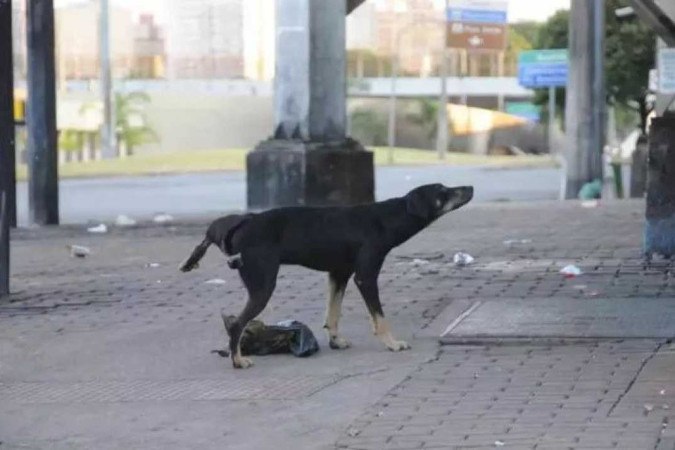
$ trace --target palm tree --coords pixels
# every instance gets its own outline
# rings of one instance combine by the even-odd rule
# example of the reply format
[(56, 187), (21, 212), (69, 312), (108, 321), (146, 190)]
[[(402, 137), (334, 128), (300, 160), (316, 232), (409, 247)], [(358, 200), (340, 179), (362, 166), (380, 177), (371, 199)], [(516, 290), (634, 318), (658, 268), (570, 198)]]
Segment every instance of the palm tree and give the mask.
[(148, 123), (147, 117), (145, 113), (145, 108), (151, 101), (150, 96), (143, 92), (131, 92), (126, 94), (118, 93), (115, 94), (115, 116), (117, 139), (120, 146), (120, 155), (132, 155), (135, 148), (142, 144), (158, 142), (159, 138), (156, 132)]

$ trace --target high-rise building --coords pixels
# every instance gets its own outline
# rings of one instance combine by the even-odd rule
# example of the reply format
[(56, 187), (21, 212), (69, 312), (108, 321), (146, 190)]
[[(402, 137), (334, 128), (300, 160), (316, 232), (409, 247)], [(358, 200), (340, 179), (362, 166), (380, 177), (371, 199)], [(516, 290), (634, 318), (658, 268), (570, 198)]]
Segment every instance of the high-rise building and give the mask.
[(245, 0), (243, 4), (243, 40), (244, 74), (245, 78), (255, 80), (270, 80), (274, 77), (275, 61), (275, 26), (276, 2), (268, 0)]
[(166, 31), (167, 59), (167, 76), (171, 78), (240, 78), (244, 76), (243, 39), (243, 0), (168, 0), (169, 22)]
[(25, 0), (15, 0), (12, 4), (12, 21), (13, 47), (14, 77), (15, 80), (26, 80), (26, 65), (27, 61), (26, 56), (26, 9)]
[(132, 76), (139, 78), (163, 78), (165, 75), (165, 44), (163, 30), (155, 21), (154, 15), (144, 13), (139, 16), (134, 26), (134, 43), (132, 67)]
[[(83, 3), (67, 4), (55, 10), (55, 30), (56, 64), (57, 77), (61, 82), (72, 79), (86, 80), (99, 78), (100, 74), (99, 49), (100, 41), (99, 31), (100, 1), (91, 0)], [(132, 13), (126, 9), (111, 5), (109, 15), (110, 22), (109, 26), (110, 34), (111, 64), (113, 76), (119, 78), (128, 77), (131, 72), (133, 57), (134, 42)]]
[(378, 36), (377, 11), (375, 2), (364, 2), (347, 17), (346, 22), (346, 46), (348, 50), (375, 50), (378, 43)]
[(378, 3), (376, 18), (378, 26), (377, 32), (378, 38), (377, 47), (379, 54), (394, 55), (398, 60), (401, 73), (419, 74), (432, 71), (437, 64), (444, 43), (445, 27), (443, 10), (438, 8), (438, 3), (431, 0), (393, 0)]

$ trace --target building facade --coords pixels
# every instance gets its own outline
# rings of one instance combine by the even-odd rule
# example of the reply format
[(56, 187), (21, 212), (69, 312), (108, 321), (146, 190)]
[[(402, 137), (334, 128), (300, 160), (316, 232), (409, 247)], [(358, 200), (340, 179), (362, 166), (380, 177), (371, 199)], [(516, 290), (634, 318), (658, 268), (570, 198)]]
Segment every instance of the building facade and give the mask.
[(176, 79), (195, 78), (199, 79), (220, 78), (240, 78), (244, 77), (243, 38), (243, 0), (167, 0), (169, 22), (166, 31), (167, 59), (167, 77)]

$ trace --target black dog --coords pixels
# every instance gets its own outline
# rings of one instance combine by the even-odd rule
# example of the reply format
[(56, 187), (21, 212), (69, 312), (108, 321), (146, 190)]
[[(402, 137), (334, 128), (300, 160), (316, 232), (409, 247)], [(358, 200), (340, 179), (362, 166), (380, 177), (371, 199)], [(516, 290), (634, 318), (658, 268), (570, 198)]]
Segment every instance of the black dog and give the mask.
[(346, 349), (350, 344), (338, 335), (338, 324), (345, 287), (353, 273), (356, 284), (364, 299), (370, 314), (375, 335), (393, 352), (410, 348), (406, 342), (395, 340), (384, 317), (378, 290), (378, 276), (386, 255), (395, 247), (403, 243), (444, 214), (468, 203), (473, 197), (473, 187), (449, 188), (437, 183), (416, 188), (403, 197), (372, 204), (347, 207), (291, 207), (275, 209), (257, 214), (233, 215), (215, 220), (209, 227), (204, 240), (179, 268), (185, 272), (195, 269), (211, 244), (216, 244), (228, 258), (229, 266), (237, 269), (248, 291), (249, 299), (244, 309), (228, 329), (232, 361), (235, 368), (245, 368), (252, 364), (250, 360), (241, 356), (239, 341), (246, 324), (264, 310), (275, 288), (278, 269), (281, 264), (298, 265), (329, 273), (329, 291), (325, 325), (331, 349)]

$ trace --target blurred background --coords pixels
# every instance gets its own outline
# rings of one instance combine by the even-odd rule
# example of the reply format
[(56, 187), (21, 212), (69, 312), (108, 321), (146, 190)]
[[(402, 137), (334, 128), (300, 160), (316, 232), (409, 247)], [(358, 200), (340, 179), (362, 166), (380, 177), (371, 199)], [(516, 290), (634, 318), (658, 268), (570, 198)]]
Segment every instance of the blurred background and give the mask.
[[(120, 214), (148, 217), (159, 212), (188, 215), (216, 213), (245, 207), (245, 153), (274, 132), (273, 83), (275, 72), (275, 0), (110, 0), (107, 14), (103, 15), (100, 0), (55, 0), (55, 21), (58, 151), (62, 223), (110, 220)], [(563, 145), (565, 86), (537, 89), (519, 79), (519, 56), (533, 49), (567, 49), (570, 0), (514, 0), (492, 2), (504, 11), (477, 31), (453, 23), (444, 0), (367, 0), (347, 17), (348, 133), (375, 152), (378, 199), (400, 194), (411, 187), (428, 181), (477, 184), (477, 200), (550, 200), (560, 197), (560, 155)], [(613, 11), (628, 2), (606, 0), (606, 62), (608, 101), (607, 145), (633, 148), (646, 123), (640, 108), (646, 101), (649, 71), (654, 65), (655, 34), (638, 20), (619, 21)], [(27, 223), (26, 176), (26, 134), (21, 122), (25, 115), (26, 81), (26, 1), (13, 0), (15, 92), (15, 115), (19, 123), (17, 130), (18, 215), (20, 224)], [(115, 134), (114, 147), (104, 145), (100, 50), (103, 35), (110, 47), (111, 96)], [(445, 155), (439, 160), (439, 105), (447, 100)], [(447, 99), (439, 93), (440, 75), (445, 75)], [(630, 41), (634, 51), (619, 51)], [(101, 25), (105, 19), (109, 33)]]

